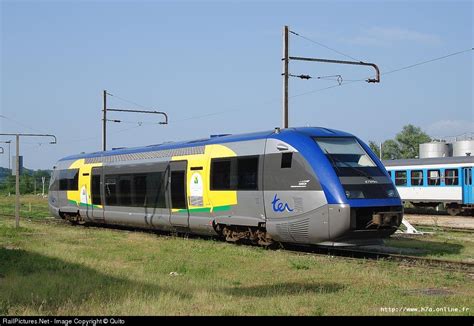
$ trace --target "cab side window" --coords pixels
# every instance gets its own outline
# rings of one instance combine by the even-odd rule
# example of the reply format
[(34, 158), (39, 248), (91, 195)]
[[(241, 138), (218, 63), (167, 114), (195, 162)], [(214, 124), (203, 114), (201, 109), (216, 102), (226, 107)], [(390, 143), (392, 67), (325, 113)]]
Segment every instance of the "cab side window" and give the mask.
[(78, 191), (78, 187), (79, 169), (68, 169), (64, 170), (60, 170), (59, 173), (59, 190), (62, 191)]

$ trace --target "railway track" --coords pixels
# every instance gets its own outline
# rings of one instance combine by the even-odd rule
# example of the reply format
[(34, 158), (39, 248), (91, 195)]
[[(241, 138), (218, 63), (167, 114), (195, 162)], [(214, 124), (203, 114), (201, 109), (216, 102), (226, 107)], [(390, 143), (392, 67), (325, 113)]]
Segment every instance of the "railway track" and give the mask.
[[(474, 233), (474, 229), (468, 228), (451, 227), (447, 226), (434, 226), (423, 224), (410, 223), (415, 227), (425, 228), (428, 229), (432, 229), (435, 231), (439, 230), (442, 231), (456, 232), (467, 233)], [(395, 234), (391, 236), (398, 236), (396, 235), (405, 236), (410, 236), (410, 234), (399, 233), (395, 233)]]
[[(380, 251), (372, 251), (349, 248), (333, 247), (329, 247), (310, 245), (281, 244), (280, 249), (297, 254), (320, 255), (331, 256), (357, 260), (364, 259), (376, 261), (381, 260), (391, 261), (399, 263), (403, 265), (430, 268), (436, 268), (451, 271), (467, 273), (474, 275), (474, 263), (449, 260), (428, 258), (415, 256), (396, 254)], [(131, 227), (101, 225), (98, 227), (119, 230), (137, 231), (158, 233), (162, 236), (170, 232), (155, 232), (155, 230), (139, 229)], [(34, 222), (44, 223), (45, 222), (50, 223), (65, 224), (65, 221), (56, 219), (48, 219)], [(13, 217), (15, 215), (0, 213), (0, 216)], [(468, 229), (466, 230), (457, 230), (461, 232), (474, 232), (474, 230)], [(191, 237), (202, 238), (196, 235)], [(29, 217), (20, 217), (24, 219)], [(87, 225), (94, 227), (95, 225)]]
[(416, 227), (425, 227), (432, 228), (436, 230), (442, 230), (458, 232), (473, 233), (474, 231), (474, 218), (466, 216), (462, 217), (457, 217), (437, 215), (430, 215), (422, 214), (418, 215), (410, 214), (404, 214), (404, 219), (408, 221), (412, 225)]
[(311, 246), (291, 245), (286, 244), (282, 247), (288, 251), (299, 254), (325, 255), (357, 260), (364, 259), (377, 261), (382, 260), (397, 262), (403, 265), (418, 267), (435, 268), (444, 270), (474, 274), (474, 263), (421, 257), (389, 253), (381, 251), (373, 251), (353, 249), (330, 247)]

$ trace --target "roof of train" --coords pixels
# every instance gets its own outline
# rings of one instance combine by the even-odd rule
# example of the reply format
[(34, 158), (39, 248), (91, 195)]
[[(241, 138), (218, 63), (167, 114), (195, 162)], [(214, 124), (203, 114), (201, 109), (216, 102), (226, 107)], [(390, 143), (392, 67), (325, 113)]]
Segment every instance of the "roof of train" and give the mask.
[[(107, 151), (101, 151), (90, 153), (83, 153), (62, 158), (60, 161), (73, 160), (84, 158), (88, 158), (108, 156), (114, 155), (129, 154), (152, 151), (174, 149), (223, 143), (264, 139), (273, 134), (276, 134), (274, 130), (260, 132), (243, 134), (229, 135), (212, 135), (208, 138), (187, 141), (173, 142), (167, 142), (159, 144), (137, 147), (115, 149)], [(303, 127), (301, 128), (290, 128), (280, 130), (279, 135), (287, 135), (296, 133), (300, 133), (309, 136), (321, 137), (336, 136), (343, 137), (352, 136), (354, 135), (337, 130), (319, 127)]]
[(457, 157), (440, 157), (434, 158), (412, 159), (385, 160), (381, 162), (387, 167), (396, 166), (426, 165), (440, 165), (445, 164), (468, 163), (474, 163), (474, 156), (461, 156)]

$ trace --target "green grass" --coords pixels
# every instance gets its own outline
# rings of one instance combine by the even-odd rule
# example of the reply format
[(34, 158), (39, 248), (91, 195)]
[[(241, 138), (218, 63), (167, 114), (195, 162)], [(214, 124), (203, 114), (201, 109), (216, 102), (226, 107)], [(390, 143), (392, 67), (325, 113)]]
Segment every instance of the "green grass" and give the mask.
[(392, 237), (388, 240), (385, 240), (385, 245), (391, 247), (400, 249), (400, 253), (405, 254), (430, 258), (443, 259), (457, 261), (474, 262), (474, 234), (465, 232), (446, 231), (439, 228), (421, 227), (417, 229), (426, 233), (423, 235), (413, 235), (405, 237)]
[[(40, 219), (49, 216), (48, 201), (46, 197), (44, 198), (40, 195), (21, 195), (20, 198), (20, 216), (27, 218)], [(0, 215), (15, 215), (15, 196), (14, 194), (10, 196), (4, 195), (0, 195)]]
[[(474, 315), (474, 280), (472, 275), (399, 265), (388, 261), (349, 260), (325, 256), (298, 255), (280, 250), (267, 250), (257, 247), (229, 244), (212, 239), (190, 238), (143, 232), (79, 226), (37, 218), (21, 220), (21, 228), (15, 230), (13, 218), (0, 216), (0, 315), (313, 315)], [(400, 308), (469, 308), (469, 311), (451, 312), (382, 312), (382, 308)]]

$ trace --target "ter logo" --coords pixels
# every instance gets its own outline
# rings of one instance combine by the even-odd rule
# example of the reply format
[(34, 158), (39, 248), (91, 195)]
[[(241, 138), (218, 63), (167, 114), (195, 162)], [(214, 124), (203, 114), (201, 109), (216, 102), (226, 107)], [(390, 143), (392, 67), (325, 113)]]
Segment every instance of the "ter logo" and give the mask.
[(285, 210), (289, 212), (291, 212), (295, 209), (291, 209), (287, 203), (280, 202), (280, 200), (277, 196), (277, 194), (275, 194), (272, 204), (273, 211), (278, 212), (284, 212)]

